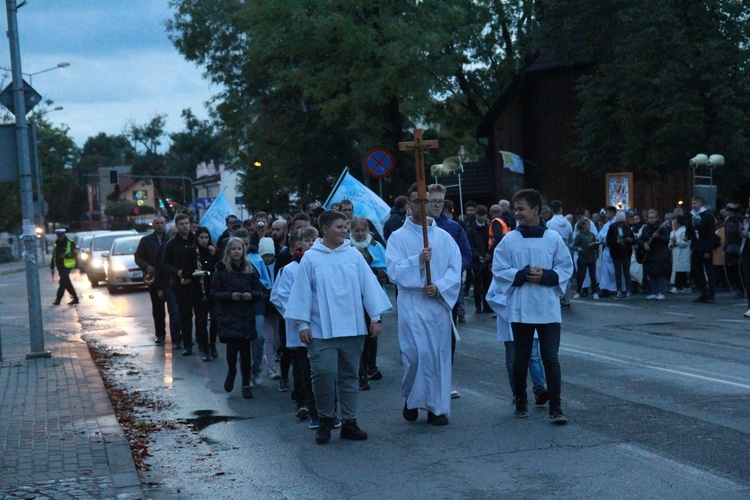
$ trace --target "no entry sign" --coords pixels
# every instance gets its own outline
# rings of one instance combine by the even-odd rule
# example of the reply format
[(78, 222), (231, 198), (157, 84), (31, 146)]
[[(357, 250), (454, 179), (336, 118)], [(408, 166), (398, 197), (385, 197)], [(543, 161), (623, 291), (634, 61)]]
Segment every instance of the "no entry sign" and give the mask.
[(381, 148), (374, 148), (367, 153), (363, 161), (365, 169), (370, 176), (376, 178), (384, 178), (389, 176), (392, 172), (395, 166), (395, 162), (394, 158), (390, 152)]

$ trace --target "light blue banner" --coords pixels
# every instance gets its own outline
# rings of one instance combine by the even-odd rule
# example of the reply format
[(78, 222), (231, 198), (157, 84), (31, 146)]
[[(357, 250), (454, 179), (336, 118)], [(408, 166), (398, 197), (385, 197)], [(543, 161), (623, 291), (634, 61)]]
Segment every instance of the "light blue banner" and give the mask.
[(331, 205), (346, 199), (352, 201), (354, 208), (353, 215), (365, 217), (370, 220), (380, 235), (383, 236), (383, 225), (390, 215), (390, 207), (376, 194), (350, 174), (347, 170), (335, 190), (330, 196), (325, 206), (326, 209), (330, 209)]
[(214, 200), (200, 221), (200, 224), (208, 229), (215, 244), (216, 242), (226, 228), (226, 217), (234, 212), (228, 203), (224, 195), (224, 191), (222, 190), (218, 197)]

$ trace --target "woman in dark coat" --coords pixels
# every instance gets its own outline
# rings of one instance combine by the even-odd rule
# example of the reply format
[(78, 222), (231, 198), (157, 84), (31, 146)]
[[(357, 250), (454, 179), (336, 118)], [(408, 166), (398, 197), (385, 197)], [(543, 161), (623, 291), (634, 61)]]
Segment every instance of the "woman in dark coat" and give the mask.
[[(213, 358), (218, 358), (218, 352), (216, 348), (217, 330), (217, 319), (210, 296), (211, 276), (213, 276), (218, 258), (218, 251), (212, 242), (209, 230), (201, 226), (195, 231), (195, 251), (191, 253), (190, 259), (187, 263), (188, 272), (192, 275), (191, 286), (191, 301), (194, 312), (196, 339), (204, 361), (209, 361)], [(209, 329), (209, 314), (211, 319)]]
[(643, 228), (639, 240), (647, 252), (643, 262), (644, 272), (649, 278), (650, 294), (645, 298), (649, 299), (664, 300), (666, 291), (666, 277), (670, 275), (671, 270), (670, 263), (670, 251), (668, 247), (670, 231), (666, 224), (661, 221), (656, 210), (652, 209), (648, 211), (647, 223)]
[(232, 392), (237, 371), (237, 358), (239, 354), (242, 380), (242, 397), (250, 400), (253, 396), (250, 384), (251, 360), (251, 345), (258, 335), (256, 328), (256, 302), (263, 300), (264, 292), (257, 273), (247, 258), (245, 245), (239, 238), (231, 237), (227, 243), (224, 259), (217, 264), (211, 286), (211, 296), (216, 305), (219, 340), (227, 345), (227, 354), (228, 372), (224, 386), (226, 392)]

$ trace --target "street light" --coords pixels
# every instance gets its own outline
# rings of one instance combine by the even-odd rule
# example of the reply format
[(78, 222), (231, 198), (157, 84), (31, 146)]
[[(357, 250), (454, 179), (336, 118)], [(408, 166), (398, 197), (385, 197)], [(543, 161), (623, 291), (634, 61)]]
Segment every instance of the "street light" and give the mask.
[[(69, 67), (71, 63), (65, 62), (59, 62), (56, 66), (42, 70), (32, 73), (28, 73), (22, 72), (22, 75), (29, 77), (29, 85), (33, 86), (33, 76), (58, 69)], [(0, 67), (0, 69), (9, 72), (13, 71), (9, 68), (5, 67)]]

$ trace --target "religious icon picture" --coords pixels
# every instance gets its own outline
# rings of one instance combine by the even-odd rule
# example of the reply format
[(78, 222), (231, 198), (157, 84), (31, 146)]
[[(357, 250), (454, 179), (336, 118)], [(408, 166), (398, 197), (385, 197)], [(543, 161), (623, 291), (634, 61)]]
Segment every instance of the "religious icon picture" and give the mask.
[(633, 204), (633, 176), (632, 172), (627, 172), (623, 173), (614, 173), (606, 174), (606, 191), (607, 195), (606, 202), (607, 206), (613, 206), (619, 210), (628, 210), (632, 208)]

